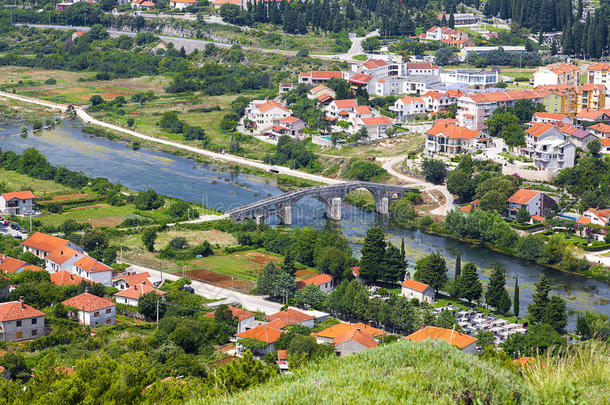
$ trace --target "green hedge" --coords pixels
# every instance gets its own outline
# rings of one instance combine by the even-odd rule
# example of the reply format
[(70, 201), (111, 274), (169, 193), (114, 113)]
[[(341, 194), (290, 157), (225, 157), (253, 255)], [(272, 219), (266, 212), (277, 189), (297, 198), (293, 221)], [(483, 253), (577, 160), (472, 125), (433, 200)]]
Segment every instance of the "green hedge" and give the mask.
[(610, 249), (610, 244), (602, 242), (600, 243), (602, 244), (596, 244), (589, 246), (582, 246), (583, 250), (588, 251), (598, 251)]
[(514, 223), (510, 223), (511, 227), (515, 229), (522, 230), (529, 230), (541, 227), (545, 226), (544, 225), (543, 223), (527, 224), (522, 224), (516, 223), (512, 222)]

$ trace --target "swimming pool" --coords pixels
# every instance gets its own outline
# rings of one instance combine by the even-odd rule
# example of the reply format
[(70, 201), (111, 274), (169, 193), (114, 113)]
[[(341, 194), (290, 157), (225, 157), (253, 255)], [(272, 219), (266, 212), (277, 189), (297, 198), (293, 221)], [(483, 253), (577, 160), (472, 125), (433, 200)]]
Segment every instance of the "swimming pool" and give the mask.
[(580, 217), (575, 215), (575, 214), (570, 215), (568, 214), (562, 214), (557, 216), (560, 218), (561, 218), (569, 220), (574, 220), (574, 221), (579, 219)]

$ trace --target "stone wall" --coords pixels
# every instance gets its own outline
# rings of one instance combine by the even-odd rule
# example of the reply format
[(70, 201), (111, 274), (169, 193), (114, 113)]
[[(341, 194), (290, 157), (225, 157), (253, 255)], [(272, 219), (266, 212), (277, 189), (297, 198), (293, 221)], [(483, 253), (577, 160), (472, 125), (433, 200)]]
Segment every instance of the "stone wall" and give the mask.
[(559, 175), (559, 171), (538, 170), (534, 170), (526, 169), (516, 165), (506, 164), (502, 166), (502, 174), (507, 175), (517, 175), (522, 178), (531, 181), (550, 182)]

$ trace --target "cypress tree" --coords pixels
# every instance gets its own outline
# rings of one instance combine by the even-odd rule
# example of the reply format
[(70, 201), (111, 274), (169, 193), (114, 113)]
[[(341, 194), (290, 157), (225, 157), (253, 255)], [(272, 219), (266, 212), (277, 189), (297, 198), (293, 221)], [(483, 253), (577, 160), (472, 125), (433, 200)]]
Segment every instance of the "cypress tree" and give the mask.
[(505, 270), (499, 265), (495, 265), (490, 276), (489, 281), (486, 292), (485, 298), (488, 305), (497, 310), (499, 309), (500, 301), (505, 290)]
[(464, 271), (456, 282), (457, 284), (456, 289), (459, 293), (459, 297), (464, 298), (472, 305), (472, 302), (480, 299), (483, 291), (481, 282), (480, 282), (477, 271), (477, 267), (471, 262), (467, 262), (464, 267)]
[(528, 307), (528, 313), (530, 318), (532, 322), (536, 323), (541, 322), (546, 311), (547, 306), (549, 302), (549, 292), (551, 287), (549, 283), (544, 275), (542, 275), (539, 281), (536, 285), (536, 290), (533, 296), (533, 301)]
[(448, 23), (449, 27), (453, 29), (454, 27), (455, 29), (455, 21), (453, 11), (450, 15)]
[(400, 251), (401, 255), (403, 258), (404, 260), (405, 256), (405, 247), (404, 236), (401, 240), (401, 246)]
[(577, 13), (577, 18), (580, 19), (582, 18), (583, 12), (583, 2), (582, 0), (578, 0)]
[(362, 256), (360, 262), (360, 275), (365, 282), (370, 283), (379, 279), (383, 270), (382, 267), (384, 266), (386, 251), (386, 243), (384, 239), (384, 232), (379, 226), (368, 228), (361, 252)]
[(518, 276), (515, 280), (514, 294), (513, 303), (513, 311), (516, 318), (518, 319), (519, 315), (520, 308), (519, 307), (519, 293)]
[(461, 257), (459, 253), (458, 253), (456, 257), (455, 268), (455, 274), (454, 279), (456, 280), (460, 277), (461, 273)]

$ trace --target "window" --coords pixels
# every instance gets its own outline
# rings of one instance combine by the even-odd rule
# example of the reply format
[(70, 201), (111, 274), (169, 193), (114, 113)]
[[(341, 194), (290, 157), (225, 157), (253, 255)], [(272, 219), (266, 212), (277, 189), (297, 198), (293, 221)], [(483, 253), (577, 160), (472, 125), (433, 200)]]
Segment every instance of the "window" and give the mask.
[(100, 315), (100, 313), (98, 312), (94, 312), (94, 316), (93, 314), (94, 317), (99, 317)]
[(21, 332), (17, 332), (16, 334), (16, 338), (19, 339), (21, 339), (23, 335), (23, 333)]
[(107, 308), (109, 309), (106, 309), (105, 313), (108, 314), (110, 314), (112, 312), (111, 309), (112, 308)]
[(37, 318), (33, 318), (31, 321), (32, 326), (33, 325), (37, 324)]
[(106, 324), (111, 324), (112, 320), (110, 319), (106, 319)]
[(33, 336), (37, 336), (37, 329), (36, 331), (35, 329), (31, 331), (31, 335)]
[(16, 322), (16, 326), (19, 327), (23, 326), (22, 325), (22, 321), (21, 320), (17, 320)]

